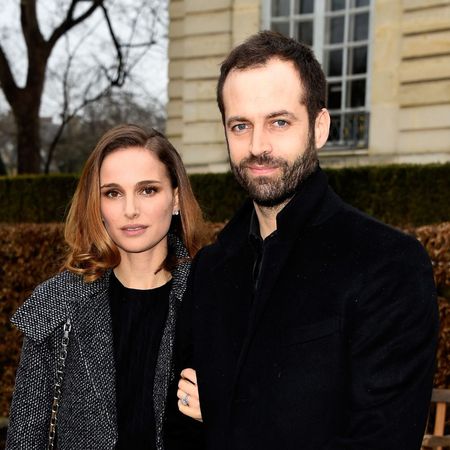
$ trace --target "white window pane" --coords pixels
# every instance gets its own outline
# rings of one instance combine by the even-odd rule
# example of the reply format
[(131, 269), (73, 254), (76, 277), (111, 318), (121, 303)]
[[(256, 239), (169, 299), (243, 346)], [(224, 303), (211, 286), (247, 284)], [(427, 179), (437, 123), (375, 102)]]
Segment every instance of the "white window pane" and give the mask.
[(335, 109), (341, 109), (342, 107), (342, 87), (341, 83), (329, 83), (328, 86), (328, 109), (334, 110)]
[(370, 0), (269, 0), (263, 0), (267, 6), (272, 5), (271, 20), (271, 28), (285, 35), (290, 36), (312, 47), (319, 57), (328, 80), (327, 95), (332, 118), (330, 137), (327, 145), (331, 148), (365, 148), (368, 143), (368, 130), (370, 115), (366, 101), (366, 93), (369, 88), (369, 64), (368, 60), (369, 46), (370, 7), (372, 3)]
[(290, 0), (272, 0), (272, 15), (273, 17), (284, 16), (289, 16), (290, 12)]
[(294, 13), (297, 14), (310, 14), (314, 12), (314, 1), (312, 0), (296, 0)]
[(338, 43), (342, 43), (344, 38), (344, 21), (345, 19), (343, 15), (338, 17), (327, 18), (327, 43), (332, 44)]
[(345, 9), (346, 5), (346, 0), (328, 0), (327, 5), (327, 10), (330, 11), (336, 11), (340, 10)]
[(369, 13), (361, 13), (353, 15), (353, 27), (352, 40), (354, 41), (367, 40), (369, 32)]
[(348, 75), (357, 74), (362, 74), (367, 72), (367, 46), (351, 48), (348, 51)]
[(327, 76), (342, 76), (343, 58), (343, 49), (337, 49), (335, 50), (329, 50), (325, 52), (324, 64), (325, 72)]
[(331, 119), (330, 130), (329, 134), (328, 143), (337, 143), (340, 141), (341, 129), (341, 115), (331, 115)]
[(296, 33), (295, 38), (299, 41), (309, 46), (312, 46), (313, 42), (313, 22), (311, 21), (307, 21), (305, 22), (297, 22), (296, 25)]
[(351, 108), (364, 107), (365, 105), (366, 79), (360, 80), (353, 80), (347, 82), (347, 97), (346, 106)]
[(357, 146), (358, 144), (367, 140), (368, 122), (368, 115), (363, 112), (358, 112), (354, 113), (348, 113), (344, 115), (343, 128), (341, 132), (341, 137), (345, 143), (350, 145)]
[(276, 31), (286, 36), (289, 36), (289, 22), (273, 22), (271, 28), (274, 31)]
[(333, 115), (331, 115), (331, 123), (328, 144), (329, 144), (341, 147), (360, 147), (366, 145), (368, 138), (369, 115), (364, 112), (357, 112), (355, 113), (344, 113)]

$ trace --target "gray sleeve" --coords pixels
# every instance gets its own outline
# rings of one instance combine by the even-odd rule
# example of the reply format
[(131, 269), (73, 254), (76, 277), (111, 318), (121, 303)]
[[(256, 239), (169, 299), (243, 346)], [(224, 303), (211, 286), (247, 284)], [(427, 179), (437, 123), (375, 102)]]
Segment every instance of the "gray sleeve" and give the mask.
[(48, 442), (48, 436), (55, 372), (54, 346), (52, 344), (52, 338), (37, 342), (25, 336), (19, 365), (17, 369), (15, 387), (10, 412), (10, 422), (7, 435), (6, 449), (25, 449), (30, 450), (47, 448)]

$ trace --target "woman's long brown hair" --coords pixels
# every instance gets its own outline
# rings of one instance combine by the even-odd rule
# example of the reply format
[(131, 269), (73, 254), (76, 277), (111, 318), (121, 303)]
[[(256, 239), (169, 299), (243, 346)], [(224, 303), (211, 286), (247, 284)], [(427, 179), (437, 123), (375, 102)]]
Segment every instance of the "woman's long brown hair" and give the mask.
[[(180, 215), (172, 218), (171, 231), (178, 235), (184, 244), (190, 256), (193, 257), (203, 244), (205, 238), (202, 212), (195, 198), (185, 169), (179, 154), (165, 136), (153, 129), (147, 131), (139, 126), (126, 124), (117, 126), (105, 133), (95, 147), (85, 164), (67, 216), (65, 227), (65, 238), (69, 248), (63, 268), (83, 276), (86, 281), (93, 281), (101, 277), (106, 270), (117, 266), (120, 262), (119, 250), (109, 236), (103, 224), (100, 209), (100, 181), (99, 176), (102, 163), (106, 156), (115, 150), (136, 147), (144, 148), (156, 155), (166, 168), (173, 188), (178, 188)], [(170, 252), (161, 267), (170, 271), (178, 262)]]

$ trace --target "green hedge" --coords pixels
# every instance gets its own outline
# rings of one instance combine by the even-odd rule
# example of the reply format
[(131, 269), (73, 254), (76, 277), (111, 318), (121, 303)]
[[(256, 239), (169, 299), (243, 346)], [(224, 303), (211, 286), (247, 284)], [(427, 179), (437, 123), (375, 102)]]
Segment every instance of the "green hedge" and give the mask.
[(340, 196), (354, 206), (387, 223), (398, 225), (420, 225), (450, 221), (450, 164), (446, 164), (418, 165), (401, 165), (379, 166), (333, 170), (327, 170), (330, 183)]
[[(57, 272), (65, 249), (62, 224), (0, 224), (0, 394), (0, 416), (7, 416), (13, 389), (16, 369), (19, 358), (22, 340), (21, 333), (10, 322), (10, 316), (23, 302), (37, 284)], [(439, 296), (440, 329), (435, 380), (435, 387), (450, 389), (450, 223), (414, 228), (410, 228), (408, 232), (419, 239), (427, 251), (433, 263), (433, 270)], [(223, 224), (209, 224), (209, 233), (212, 237), (218, 232)]]
[(21, 175), (13, 177), (4, 176), (0, 177), (0, 222), (17, 223), (22, 222), (46, 223), (63, 221), (70, 200), (76, 187), (78, 179), (76, 175), (59, 174), (57, 175)]
[(214, 222), (221, 222), (229, 220), (246, 198), (246, 193), (238, 184), (232, 174), (229, 171), (228, 173), (206, 174), (196, 174), (190, 175), (191, 184), (195, 194), (199, 202), (207, 220)]
[[(388, 223), (395, 225), (418, 225), (450, 221), (450, 164), (433, 164), (431, 165), (406, 165), (374, 166), (338, 169), (326, 169), (331, 184), (338, 194), (354, 206)], [(75, 175), (34, 176), (0, 177), (0, 222), (28, 222), (43, 223), (63, 220), (69, 200), (75, 187), (77, 179)], [(219, 222), (229, 219), (245, 198), (245, 192), (238, 186), (231, 173), (221, 174), (196, 174), (190, 176), (194, 190), (208, 220)]]

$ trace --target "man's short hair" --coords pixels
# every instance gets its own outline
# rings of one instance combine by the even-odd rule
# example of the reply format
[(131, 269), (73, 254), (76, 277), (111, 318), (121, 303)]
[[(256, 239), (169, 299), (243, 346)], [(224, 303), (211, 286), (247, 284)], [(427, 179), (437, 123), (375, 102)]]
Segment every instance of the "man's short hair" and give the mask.
[(305, 45), (293, 39), (273, 31), (262, 31), (251, 36), (245, 41), (233, 49), (222, 63), (217, 88), (217, 100), (224, 124), (225, 122), (225, 111), (223, 99), (223, 87), (228, 74), (234, 69), (240, 70), (263, 66), (272, 58), (277, 58), (283, 61), (292, 61), (298, 72), (304, 91), (304, 98), (298, 100), (305, 104), (308, 114), (310, 127), (314, 126), (315, 119), (319, 111), (326, 106), (326, 78), (320, 65), (311, 49)]

